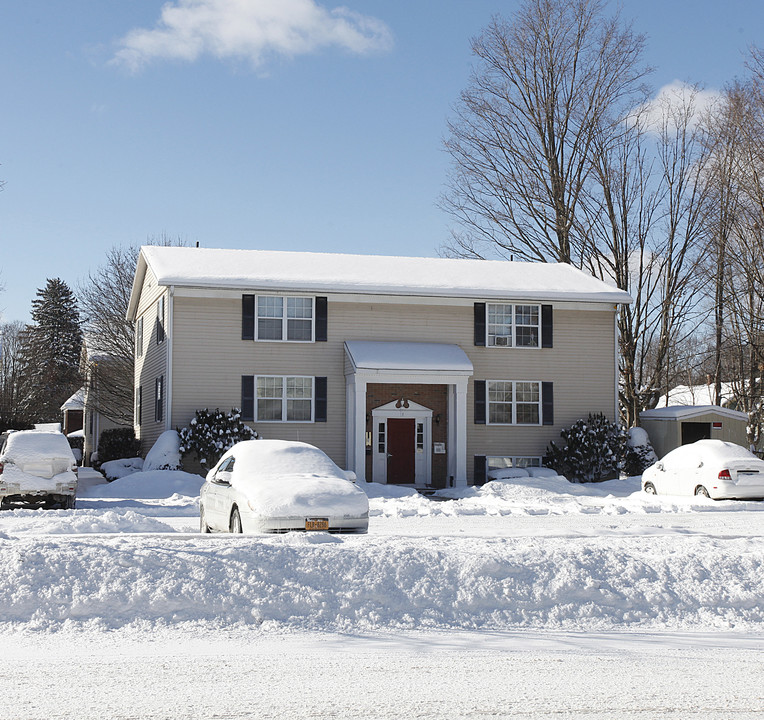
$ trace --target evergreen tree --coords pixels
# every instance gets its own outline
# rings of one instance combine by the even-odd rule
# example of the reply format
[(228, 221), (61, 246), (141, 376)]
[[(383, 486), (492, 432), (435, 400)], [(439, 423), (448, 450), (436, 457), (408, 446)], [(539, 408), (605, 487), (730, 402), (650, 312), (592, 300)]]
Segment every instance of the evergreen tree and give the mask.
[(80, 359), (82, 344), (82, 333), (76, 299), (72, 291), (64, 281), (57, 278), (47, 280), (46, 288), (38, 289), (37, 296), (32, 302), (32, 313), (33, 324), (27, 327), (23, 334), (22, 368), (25, 415), (33, 422), (55, 422), (61, 419), (60, 406), (81, 386)]

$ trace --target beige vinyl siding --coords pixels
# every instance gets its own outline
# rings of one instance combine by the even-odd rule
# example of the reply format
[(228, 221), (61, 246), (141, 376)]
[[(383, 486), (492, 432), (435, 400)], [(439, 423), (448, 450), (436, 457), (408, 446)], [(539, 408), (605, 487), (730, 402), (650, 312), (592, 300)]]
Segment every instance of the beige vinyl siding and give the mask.
[[(543, 456), (550, 441), (561, 442), (560, 430), (590, 413), (601, 413), (614, 421), (615, 399), (615, 348), (614, 311), (556, 309), (554, 313), (553, 348), (537, 349), (474, 347), (464, 348), (473, 363), (474, 373), (469, 383), (467, 412), (468, 418), (467, 439), (468, 477), (472, 478), (472, 459), (474, 455), (518, 456)], [(554, 382), (554, 426), (475, 425), (474, 420), (474, 380), (520, 380)]]
[[(303, 343), (241, 340), (241, 297), (211, 298), (175, 296), (173, 308), (173, 382), (170, 427), (187, 426), (197, 409), (241, 407), (241, 375), (279, 375), (326, 376), (328, 380), (327, 423), (254, 423), (262, 437), (304, 440), (322, 447), (342, 468), (345, 464), (345, 340), (366, 340), (456, 343), (466, 352), (474, 366), (474, 379), (553, 381), (555, 422), (554, 426), (475, 426), (473, 382), (469, 382), (467, 440), (468, 474), (471, 478), (473, 454), (541, 456), (550, 440), (558, 440), (561, 429), (589, 412), (602, 412), (612, 418), (615, 404), (614, 317), (612, 306), (605, 310), (555, 308), (553, 349), (488, 348), (475, 346), (473, 303), (438, 305), (435, 298), (432, 303), (346, 302), (330, 295), (328, 305), (328, 342)], [(153, 397), (153, 375), (149, 389), (144, 382), (144, 407)]]
[[(135, 427), (137, 436), (141, 439), (141, 452), (145, 455), (159, 436), (165, 429), (165, 423), (168, 411), (166, 403), (169, 389), (169, 381), (167, 369), (167, 356), (171, 335), (169, 324), (169, 294), (167, 288), (159, 286), (151, 270), (147, 268), (140, 296), (136, 317), (143, 317), (143, 354), (136, 356), (135, 371), (135, 388), (142, 386), (142, 423)], [(155, 381), (158, 376), (164, 376), (165, 418), (162, 422), (154, 422)], [(165, 296), (165, 340), (157, 345), (156, 325), (157, 301), (161, 296)]]

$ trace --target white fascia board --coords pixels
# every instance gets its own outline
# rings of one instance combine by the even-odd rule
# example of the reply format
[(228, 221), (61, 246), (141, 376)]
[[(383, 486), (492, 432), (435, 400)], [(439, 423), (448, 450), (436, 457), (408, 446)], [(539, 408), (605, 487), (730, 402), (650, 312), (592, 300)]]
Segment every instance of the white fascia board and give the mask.
[(582, 310), (597, 311), (608, 310), (615, 312), (617, 304), (609, 302), (552, 300), (535, 298), (485, 297), (463, 297), (408, 295), (401, 295), (346, 293), (268, 288), (209, 288), (175, 285), (175, 297), (222, 299), (238, 299), (244, 294), (300, 295), (313, 297), (318, 295), (327, 297), (329, 301), (344, 302), (413, 305), (432, 305), (458, 307), (472, 307), (475, 302), (498, 302), (536, 304), (551, 304), (555, 310)]

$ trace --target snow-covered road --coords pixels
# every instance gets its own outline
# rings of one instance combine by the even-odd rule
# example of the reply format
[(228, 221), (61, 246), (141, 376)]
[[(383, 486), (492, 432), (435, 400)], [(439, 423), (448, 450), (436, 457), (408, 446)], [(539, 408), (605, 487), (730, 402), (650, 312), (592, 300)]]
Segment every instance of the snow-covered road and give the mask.
[(764, 502), (742, 503), (644, 496), (635, 480), (580, 486), (558, 483), (493, 483), (445, 502), (372, 486), (370, 534), (353, 537), (296, 534), (240, 537), (198, 535), (194, 477), (166, 477), (135, 479), (84, 488), (76, 511), (17, 511), (0, 514), (0, 644), (3, 660), (1, 718), (60, 718), (421, 717), (753, 718), (764, 713)]

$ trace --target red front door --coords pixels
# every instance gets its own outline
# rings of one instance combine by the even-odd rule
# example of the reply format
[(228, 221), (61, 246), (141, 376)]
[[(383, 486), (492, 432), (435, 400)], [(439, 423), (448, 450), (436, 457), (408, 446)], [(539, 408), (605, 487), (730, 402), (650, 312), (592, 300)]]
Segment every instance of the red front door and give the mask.
[(387, 484), (414, 484), (415, 480), (415, 418), (389, 418), (387, 422)]

